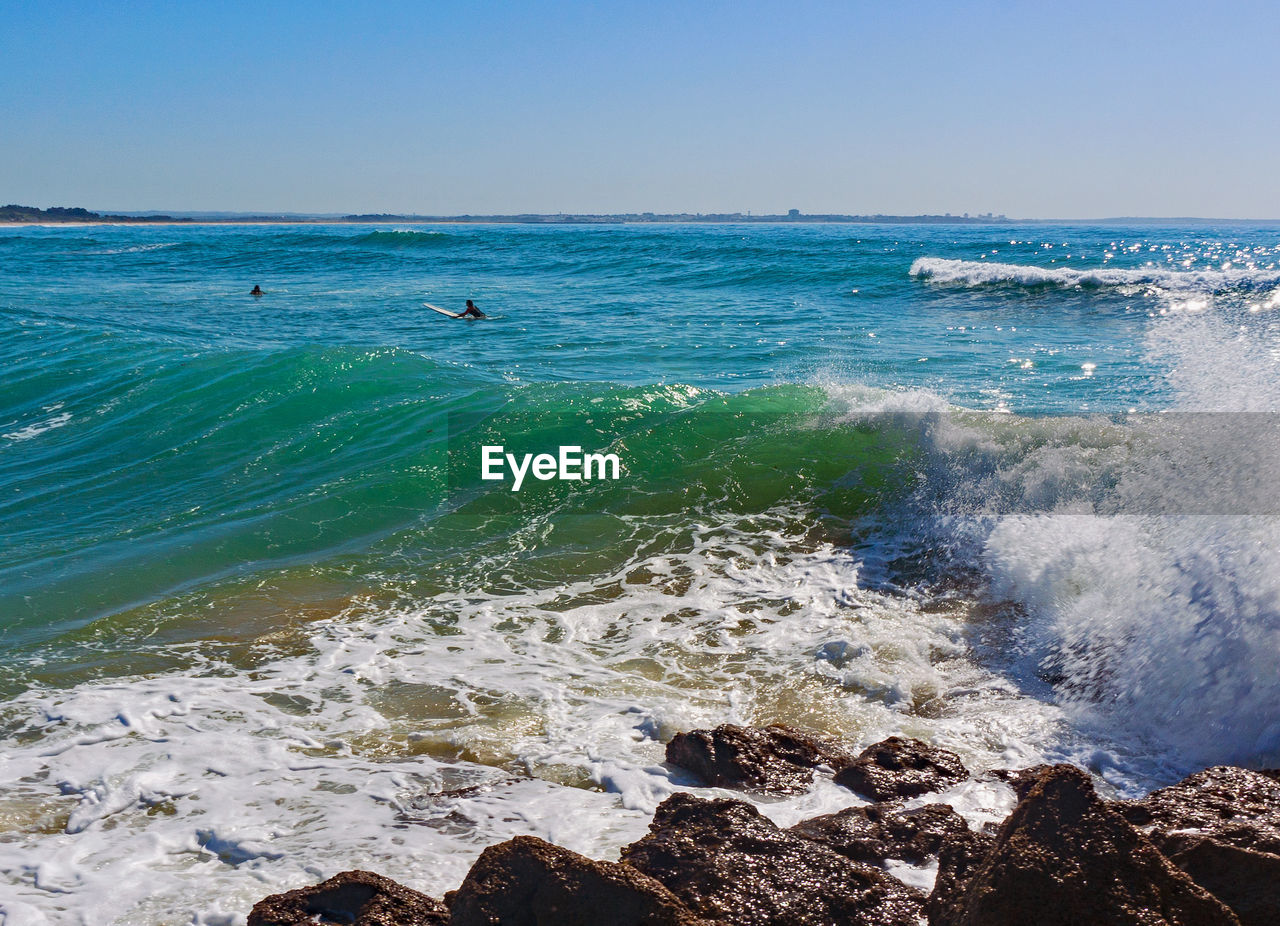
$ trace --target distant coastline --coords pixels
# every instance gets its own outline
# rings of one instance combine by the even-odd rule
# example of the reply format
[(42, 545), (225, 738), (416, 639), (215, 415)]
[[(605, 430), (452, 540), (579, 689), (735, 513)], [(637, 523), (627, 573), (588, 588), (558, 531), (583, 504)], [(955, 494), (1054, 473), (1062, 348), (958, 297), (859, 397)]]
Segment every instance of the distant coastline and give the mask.
[(1278, 219), (1235, 219), (1192, 217), (1115, 217), (1096, 219), (1012, 219), (1002, 214), (936, 214), (898, 215), (806, 214), (794, 209), (784, 214), (718, 213), (651, 213), (588, 214), (570, 213), (545, 214), (439, 215), (405, 214), (265, 214), (221, 212), (157, 213), (150, 212), (100, 213), (80, 207), (39, 207), (11, 204), (0, 207), (0, 225), (19, 226), (29, 225), (178, 224), (204, 225), (209, 224), (245, 225), (250, 224), (468, 224), (593, 225), (640, 224), (722, 224), (733, 223), (782, 224), (828, 223), (843, 224), (954, 224), (958, 225), (1131, 224), (1182, 225), (1192, 224), (1233, 225), (1275, 224)]
[(940, 224), (1005, 224), (1011, 221), (1004, 215), (872, 215), (804, 214), (792, 209), (788, 214), (699, 213), (551, 214), (456, 215), (388, 214), (327, 214), (175, 213), (98, 213), (79, 207), (54, 207), (46, 209), (10, 204), (0, 208), (0, 224), (306, 224), (450, 223), (455, 224), (582, 224), (727, 223), (734, 222), (779, 223)]

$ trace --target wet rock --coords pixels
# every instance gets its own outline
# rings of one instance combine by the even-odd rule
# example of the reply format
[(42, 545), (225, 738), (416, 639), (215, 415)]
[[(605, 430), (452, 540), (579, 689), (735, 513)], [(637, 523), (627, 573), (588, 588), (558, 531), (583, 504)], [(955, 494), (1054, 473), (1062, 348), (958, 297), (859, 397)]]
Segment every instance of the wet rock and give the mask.
[(1191, 829), (1216, 840), (1240, 847), (1280, 855), (1280, 783), (1265, 775), (1240, 768), (1219, 766), (1195, 774), (1175, 785), (1157, 790), (1139, 801), (1116, 802), (1111, 806), (1137, 826), (1151, 826), (1166, 832)]
[(1280, 923), (1280, 856), (1255, 850), (1242, 848), (1207, 837), (1187, 834), (1159, 835), (1154, 841), (1165, 855), (1196, 882), (1232, 909), (1244, 926), (1273, 926)]
[(875, 801), (914, 797), (921, 794), (941, 790), (968, 777), (968, 773), (958, 756), (951, 752), (916, 740), (894, 736), (868, 747), (850, 764), (840, 770), (834, 778), (835, 782)]
[(1232, 767), (1215, 767), (1193, 775), (1178, 784), (1158, 790), (1138, 801), (1115, 802), (1112, 807), (1136, 825), (1150, 828), (1147, 835), (1164, 854), (1196, 882), (1231, 907), (1245, 926), (1272, 926), (1280, 921), (1280, 784), (1269, 775)]
[(966, 822), (949, 804), (932, 804), (910, 810), (896, 810), (881, 804), (855, 807), (804, 821), (790, 828), (790, 832), (822, 844), (846, 857), (857, 861), (881, 864), (887, 859), (897, 859), (920, 865), (939, 853), (945, 842), (969, 831)]
[(824, 846), (775, 826), (749, 803), (733, 800), (705, 800), (680, 792), (660, 804), (647, 836), (623, 850), (623, 861), (663, 883), (695, 913), (714, 923), (748, 926), (917, 926), (925, 897), (876, 867), (849, 860)]
[(1239, 922), (1232, 912), (1163, 856), (1150, 841), (1099, 799), (1086, 772), (1063, 764), (1046, 770), (1002, 825), (991, 848), (976, 864), (948, 865), (945, 880), (941, 875), (929, 902), (930, 926), (1010, 926), (1033, 923), (1039, 926), (1071, 926), (1097, 923), (1151, 926), (1228, 926)]
[(449, 912), (441, 902), (372, 872), (353, 870), (341, 873), (317, 885), (267, 897), (255, 904), (248, 918), (248, 926), (314, 926), (318, 924), (352, 924), (356, 926), (448, 926)]
[(956, 898), (962, 894), (965, 886), (995, 847), (996, 839), (994, 833), (968, 831), (946, 840), (939, 852), (938, 867), (933, 890), (926, 902), (925, 911), (930, 924), (954, 922)]
[(620, 926), (706, 926), (662, 885), (627, 865), (596, 861), (531, 836), (522, 836), (485, 849), (457, 891), (447, 894), (452, 926)]
[(993, 776), (1008, 783), (1015, 793), (1019, 800), (1023, 800), (1042, 775), (1053, 766), (1042, 764), (1019, 770), (996, 770), (992, 772)]
[(698, 776), (709, 786), (741, 789), (760, 792), (791, 793), (805, 790), (811, 783), (814, 769), (823, 765), (838, 768), (852, 761), (852, 755), (837, 745), (782, 725), (755, 728), (726, 724), (711, 730), (698, 730), (677, 734), (666, 747), (666, 761)]

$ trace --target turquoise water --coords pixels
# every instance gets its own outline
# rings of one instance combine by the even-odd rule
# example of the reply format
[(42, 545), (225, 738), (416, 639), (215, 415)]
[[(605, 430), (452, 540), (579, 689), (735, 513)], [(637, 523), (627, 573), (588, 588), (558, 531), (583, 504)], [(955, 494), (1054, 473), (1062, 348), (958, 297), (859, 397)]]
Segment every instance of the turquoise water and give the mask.
[[(57, 922), (158, 922), (149, 894), (102, 900), (93, 886), (130, 877), (130, 864), (172, 866), (162, 902), (210, 924), (268, 883), (293, 885), (306, 866), (379, 867), (360, 858), (421, 809), (407, 793), (520, 772), (544, 790), (499, 796), (466, 834), (425, 827), (416, 848), (390, 850), (380, 871), (446, 880), (520, 811), (530, 833), (580, 818), (559, 840), (600, 854), (626, 841), (604, 821), (642, 811), (672, 782), (658, 769), (663, 735), (698, 723), (787, 720), (853, 739), (902, 730), (950, 744), (978, 768), (1055, 757), (1091, 763), (1120, 789), (1139, 790), (1194, 765), (1280, 758), (1274, 661), (1280, 653), (1280, 537), (1271, 503), (1280, 358), (1280, 229), (1273, 227), (690, 225), (606, 227), (265, 225), (5, 229), (0, 234), (0, 664), (8, 803), (0, 802), (0, 828), (36, 859), (79, 853), (42, 888), (13, 861), (24, 904)], [(626, 473), (617, 482), (538, 483), (518, 492), (479, 479), (479, 448), (494, 443), (532, 453), (567, 443), (618, 453)], [(457, 310), (471, 297), (491, 318), (455, 322), (421, 307), (423, 300)], [(311, 817), (317, 805), (362, 843), (358, 853)], [(252, 835), (239, 832), (246, 788), (262, 795)], [(158, 839), (163, 862), (127, 860)], [(248, 757), (207, 771), (210, 754)]]
[[(7, 435), (0, 475), (0, 533), (9, 538), (0, 567), (4, 646), (19, 646), (87, 626), (123, 608), (264, 565), (297, 564), (362, 551), (429, 516), (444, 494), (438, 454), (451, 412), (533, 406), (535, 414), (572, 410), (599, 396), (648, 403), (647, 386), (688, 386), (725, 393), (838, 383), (931, 390), (962, 406), (1030, 414), (1163, 407), (1171, 401), (1159, 367), (1146, 361), (1141, 345), (1154, 301), (1111, 289), (995, 285), (979, 290), (925, 284), (908, 272), (920, 256), (1053, 267), (1146, 267), (1156, 245), (1160, 264), (1203, 247), (1212, 231), (1161, 233), (1132, 229), (795, 226), (669, 226), (660, 228), (240, 226), (14, 230), (2, 238), (3, 361), (7, 370), (0, 426)], [(493, 320), (453, 324), (420, 307), (424, 299), (457, 307), (472, 296)], [(1275, 232), (1253, 232), (1254, 260), (1274, 266)], [(803, 389), (772, 399), (802, 410), (814, 401)], [(267, 297), (247, 296), (254, 283), (266, 286)]]
[[(1161, 266), (1186, 251), (1204, 252), (1215, 229), (1152, 234), (1150, 229), (1058, 227), (676, 226), (647, 227), (444, 226), (370, 230), (362, 226), (310, 226), (29, 229), (4, 235), (6, 323), (42, 327), (48, 335), (99, 337), (98, 351), (149, 349), (159, 363), (178, 355), (336, 347), (398, 349), (420, 355), (455, 372), (497, 382), (603, 381), (629, 384), (680, 383), (733, 390), (809, 380), (824, 373), (862, 381), (943, 388), (978, 406), (1000, 396), (1024, 409), (1077, 411), (1082, 402), (1112, 401), (1120, 391), (1148, 395), (1150, 372), (1132, 352), (1149, 306), (1110, 292), (970, 293), (921, 286), (907, 272), (920, 256), (1058, 267), (1144, 267), (1153, 255)], [(418, 307), (424, 299), (456, 308), (471, 296), (502, 324), (450, 328)], [(1105, 385), (1080, 382), (1077, 353), (1112, 363)], [(1275, 230), (1249, 231), (1255, 261), (1274, 260)], [(1008, 369), (1010, 355), (1043, 360), (1035, 378)], [(58, 339), (41, 344), (42, 350), (88, 354)], [(248, 298), (254, 283), (264, 285), (270, 298)], [(1147, 247), (1172, 242), (1173, 252), (1148, 252)]]

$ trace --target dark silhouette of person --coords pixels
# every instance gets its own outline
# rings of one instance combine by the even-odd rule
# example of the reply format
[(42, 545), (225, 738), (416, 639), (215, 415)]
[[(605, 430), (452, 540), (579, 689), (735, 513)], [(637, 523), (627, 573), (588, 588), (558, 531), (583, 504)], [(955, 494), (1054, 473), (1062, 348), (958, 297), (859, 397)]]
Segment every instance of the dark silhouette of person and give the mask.
[(476, 307), (470, 298), (466, 302), (466, 309), (457, 317), (462, 318), (470, 317), (482, 319), (488, 317)]
[(261, 296), (265, 294), (259, 285), (255, 285), (250, 294), (254, 296)]

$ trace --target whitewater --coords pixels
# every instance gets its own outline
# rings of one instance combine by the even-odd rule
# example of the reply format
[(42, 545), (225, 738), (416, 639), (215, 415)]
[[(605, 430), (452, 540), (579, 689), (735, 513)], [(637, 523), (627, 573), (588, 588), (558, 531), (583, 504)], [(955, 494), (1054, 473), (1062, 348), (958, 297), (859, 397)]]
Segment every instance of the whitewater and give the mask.
[[(484, 846), (527, 832), (601, 859), (641, 836), (657, 803), (676, 789), (711, 794), (663, 763), (663, 744), (675, 732), (727, 722), (791, 724), (861, 746), (897, 733), (954, 749), (974, 772), (1066, 760), (1090, 769), (1117, 795), (1134, 796), (1211, 764), (1280, 765), (1280, 513), (1274, 488), (1280, 475), (1280, 230), (1273, 227), (879, 226), (580, 227), (312, 226), (25, 229), (0, 233), (0, 581), (0, 911), (15, 924), (240, 924), (256, 899), (359, 866), (438, 895), (456, 886)], [(496, 443), (527, 453), (567, 444), (619, 454), (625, 478), (588, 484), (538, 483), (516, 493), (480, 479), (480, 448)], [(807, 795), (754, 799), (779, 824), (860, 802), (822, 776)], [(1004, 818), (1013, 796), (999, 780), (978, 778), (941, 795), (976, 824)], [(421, 316), (423, 298), (450, 307), (469, 297), (493, 318), (476, 324)], [(930, 871), (894, 872), (927, 888)]]

